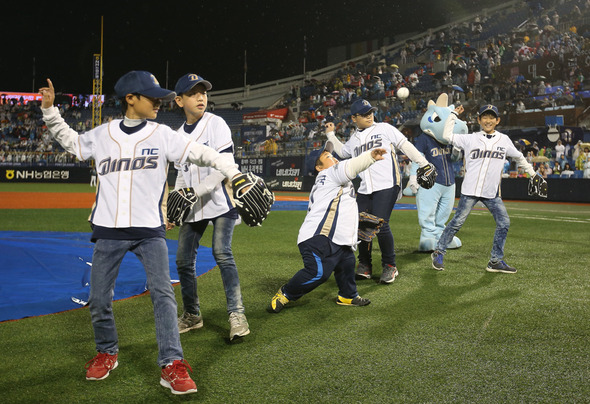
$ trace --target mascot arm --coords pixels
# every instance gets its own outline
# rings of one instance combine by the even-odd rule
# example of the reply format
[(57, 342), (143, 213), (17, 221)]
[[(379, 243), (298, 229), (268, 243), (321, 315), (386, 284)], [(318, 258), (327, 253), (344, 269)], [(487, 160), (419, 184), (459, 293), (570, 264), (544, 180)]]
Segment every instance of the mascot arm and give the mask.
[(335, 152), (340, 156), (342, 156), (342, 152), (343, 144), (338, 140), (333, 131), (326, 133), (327, 138), (332, 144)]
[(413, 194), (417, 193), (420, 186), (417, 181), (417, 171), (419, 166), (416, 162), (412, 162), (410, 168), (410, 173), (408, 182), (407, 186), (410, 187), (411, 190)]
[(454, 145), (451, 154), (451, 161), (456, 162), (461, 160), (462, 156), (462, 149)]
[(410, 176), (416, 176), (417, 174), (417, 170), (419, 166), (417, 163), (413, 162), (412, 162), (410, 166)]

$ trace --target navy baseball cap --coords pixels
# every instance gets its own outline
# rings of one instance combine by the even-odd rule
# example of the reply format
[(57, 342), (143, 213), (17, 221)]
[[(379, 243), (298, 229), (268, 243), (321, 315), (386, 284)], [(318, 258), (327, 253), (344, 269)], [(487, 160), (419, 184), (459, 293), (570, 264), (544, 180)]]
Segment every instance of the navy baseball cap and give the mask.
[(180, 78), (177, 82), (175, 88), (175, 92), (179, 95), (187, 92), (191, 90), (196, 84), (202, 83), (205, 87), (207, 91), (211, 90), (212, 86), (210, 82), (206, 80), (202, 77), (196, 74), (188, 73)]
[(175, 93), (172, 91), (167, 89), (161, 88), (155, 76), (149, 72), (145, 71), (130, 71), (120, 78), (115, 85), (115, 91), (118, 97), (122, 98), (129, 94), (139, 94), (154, 98), (168, 100), (175, 97)]
[(484, 105), (484, 106), (480, 108), (478, 115), (479, 116), (483, 115), (485, 113), (491, 113), (495, 115), (497, 117), (499, 117), (499, 112), (496, 106), (489, 104), (488, 105)]
[(368, 113), (368, 112), (377, 110), (377, 108), (376, 107), (372, 107), (370, 103), (367, 101), (363, 99), (359, 99), (354, 102), (353, 103), (351, 107), (351, 115), (354, 115), (353, 116), (358, 114), (363, 115)]

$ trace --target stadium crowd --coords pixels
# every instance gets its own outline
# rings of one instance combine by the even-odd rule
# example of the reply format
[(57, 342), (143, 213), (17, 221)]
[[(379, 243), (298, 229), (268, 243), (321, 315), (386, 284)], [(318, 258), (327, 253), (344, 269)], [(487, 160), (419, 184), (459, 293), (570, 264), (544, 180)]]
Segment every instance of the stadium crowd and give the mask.
[[(578, 56), (590, 50), (590, 25), (586, 23), (590, 14), (590, 0), (557, 0), (525, 3), (516, 10), (504, 11), (505, 15), (484, 15), (438, 30), (430, 30), (421, 38), (408, 41), (397, 49), (343, 65), (333, 76), (322, 80), (311, 79), (293, 87), (281, 104), (299, 111), (298, 118), (270, 128), (270, 139), (255, 144), (248, 139), (241, 139), (243, 153), (254, 155), (304, 154), (317, 147), (325, 140), (322, 129), (325, 120), (334, 120), (339, 137), (345, 141), (354, 129), (349, 112), (350, 105), (358, 98), (370, 100), (377, 108), (375, 121), (391, 123), (411, 139), (419, 133), (419, 121), (429, 101), (445, 91), (456, 105), (461, 104), (466, 108), (465, 118), (470, 131), (477, 130), (476, 111), (482, 103), (496, 104), (503, 115), (552, 108), (565, 108), (583, 104), (589, 82), (579, 64), (570, 62), (562, 77), (550, 80), (542, 76), (527, 81), (522, 74), (507, 79), (497, 78), (494, 72), (496, 67), (533, 59), (557, 57), (563, 62), (566, 56)], [(66, 153), (49, 137), (37, 103), (3, 99), (0, 99), (0, 165), (27, 164), (46, 165), (57, 164), (82, 164)], [(521, 144), (523, 152), (548, 175), (569, 176), (566, 164), (575, 172), (585, 170), (588, 158), (578, 141), (576, 145), (566, 144), (564, 153), (560, 156), (548, 147), (540, 148)], [(90, 120), (81, 111), (89, 105), (72, 99), (71, 104), (61, 103), (60, 112), (77, 131), (83, 132), (90, 127)], [(526, 23), (517, 29), (495, 32), (498, 21), (521, 12)], [(103, 115), (103, 121), (120, 117), (116, 99), (110, 98), (105, 105), (110, 113)], [(410, 88), (410, 97), (405, 100), (395, 96), (400, 87)], [(400, 163), (405, 164), (404, 156), (400, 156)]]

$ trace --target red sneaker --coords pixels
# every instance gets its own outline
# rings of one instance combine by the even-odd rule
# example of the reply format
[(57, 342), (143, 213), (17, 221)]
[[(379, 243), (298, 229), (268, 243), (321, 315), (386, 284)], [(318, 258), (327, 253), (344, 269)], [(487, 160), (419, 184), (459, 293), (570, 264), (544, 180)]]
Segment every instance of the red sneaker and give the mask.
[(87, 368), (86, 377), (87, 380), (102, 380), (109, 376), (110, 371), (114, 369), (119, 365), (117, 360), (118, 354), (112, 355), (105, 353), (98, 353), (94, 358), (86, 363), (85, 368), (86, 370)]
[(161, 385), (170, 389), (172, 393), (176, 395), (193, 393), (197, 392), (197, 387), (195, 383), (188, 374), (187, 367), (192, 373), (192, 369), (185, 359), (180, 360), (176, 360), (171, 364), (162, 369), (160, 383)]

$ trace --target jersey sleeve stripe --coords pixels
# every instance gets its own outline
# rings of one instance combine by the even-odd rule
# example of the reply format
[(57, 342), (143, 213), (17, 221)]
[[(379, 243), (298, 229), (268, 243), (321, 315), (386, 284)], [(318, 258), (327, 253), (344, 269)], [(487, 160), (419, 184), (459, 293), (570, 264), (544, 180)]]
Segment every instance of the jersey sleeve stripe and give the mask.
[(341, 187), (336, 197), (333, 199), (319, 225), (316, 231), (316, 235), (323, 235), (331, 239), (335, 231), (337, 221), (339, 205), (343, 194), (343, 188)]

